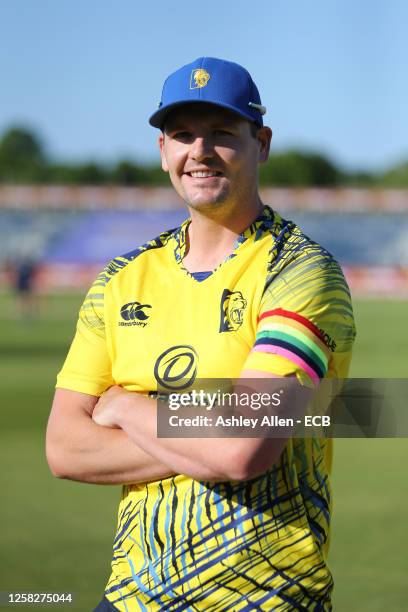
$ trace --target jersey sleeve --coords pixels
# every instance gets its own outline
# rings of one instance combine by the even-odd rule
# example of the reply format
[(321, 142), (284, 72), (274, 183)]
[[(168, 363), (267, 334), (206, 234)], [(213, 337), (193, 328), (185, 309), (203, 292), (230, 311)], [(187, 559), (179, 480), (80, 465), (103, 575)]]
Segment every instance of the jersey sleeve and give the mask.
[(320, 380), (326, 376), (342, 378), (346, 377), (351, 358), (352, 347), (356, 333), (349, 289), (340, 267), (334, 259), (317, 255), (313, 257), (301, 257), (292, 262), (268, 284), (261, 301), (258, 317), (255, 342), (244, 366), (244, 370), (258, 370), (281, 376), (296, 375), (300, 383), (310, 386), (317, 386)]
[(101, 395), (105, 390), (114, 384), (112, 377), (112, 367), (106, 339), (105, 312), (105, 285), (102, 273), (96, 280), (87, 294), (79, 312), (76, 333), (63, 366), (57, 377), (56, 388), (63, 388), (97, 396)]

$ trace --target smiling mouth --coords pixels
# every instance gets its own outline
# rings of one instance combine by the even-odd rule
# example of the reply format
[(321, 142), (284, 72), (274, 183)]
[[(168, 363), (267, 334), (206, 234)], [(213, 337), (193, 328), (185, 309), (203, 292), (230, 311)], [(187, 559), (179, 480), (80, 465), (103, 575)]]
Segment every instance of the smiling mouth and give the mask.
[(193, 178), (212, 178), (222, 176), (222, 173), (217, 171), (193, 171), (195, 172), (190, 172), (184, 173)]

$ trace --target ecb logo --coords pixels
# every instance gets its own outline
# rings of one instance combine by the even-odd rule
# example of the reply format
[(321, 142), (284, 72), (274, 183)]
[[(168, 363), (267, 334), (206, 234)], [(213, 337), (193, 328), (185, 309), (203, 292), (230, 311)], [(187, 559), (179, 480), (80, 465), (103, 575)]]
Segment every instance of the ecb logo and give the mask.
[(239, 330), (243, 322), (243, 314), (247, 304), (247, 302), (240, 291), (231, 291), (225, 288), (221, 296), (220, 313), (220, 326), (219, 333)]
[(197, 375), (198, 355), (196, 351), (192, 346), (186, 345), (178, 345), (169, 348), (160, 355), (156, 361), (154, 369), (154, 374), (157, 381), (161, 387), (174, 390), (184, 389), (190, 386), (194, 381)]
[(149, 318), (149, 314), (148, 314), (143, 310), (147, 308), (153, 308), (148, 304), (142, 304), (136, 301), (125, 304), (121, 308), (120, 313), (122, 318), (126, 321), (144, 321)]

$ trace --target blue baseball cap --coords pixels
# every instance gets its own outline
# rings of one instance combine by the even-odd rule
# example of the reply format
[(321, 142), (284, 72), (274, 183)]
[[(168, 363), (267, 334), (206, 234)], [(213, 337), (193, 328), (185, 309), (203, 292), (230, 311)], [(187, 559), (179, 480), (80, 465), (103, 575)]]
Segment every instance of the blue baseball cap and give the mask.
[(161, 100), (157, 111), (150, 116), (149, 123), (153, 126), (161, 129), (168, 112), (181, 105), (200, 102), (219, 106), (230, 110), (261, 127), (263, 123), (263, 116), (266, 112), (266, 108), (262, 106), (259, 92), (248, 71), (237, 63), (210, 57), (201, 57), (182, 67), (170, 75), (166, 80), (163, 87)]

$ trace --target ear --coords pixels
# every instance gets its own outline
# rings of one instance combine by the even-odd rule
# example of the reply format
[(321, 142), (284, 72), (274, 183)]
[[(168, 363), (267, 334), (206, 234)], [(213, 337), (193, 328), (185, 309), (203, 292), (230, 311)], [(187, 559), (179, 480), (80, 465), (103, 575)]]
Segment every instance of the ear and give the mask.
[(163, 171), (168, 172), (169, 170), (165, 154), (164, 145), (164, 141), (165, 137), (163, 132), (159, 137), (158, 143), (159, 145), (161, 159), (161, 163)]
[(268, 126), (264, 126), (259, 129), (257, 134), (257, 138), (260, 144), (259, 155), (259, 163), (263, 163), (268, 160), (271, 143), (272, 137), (272, 130)]

